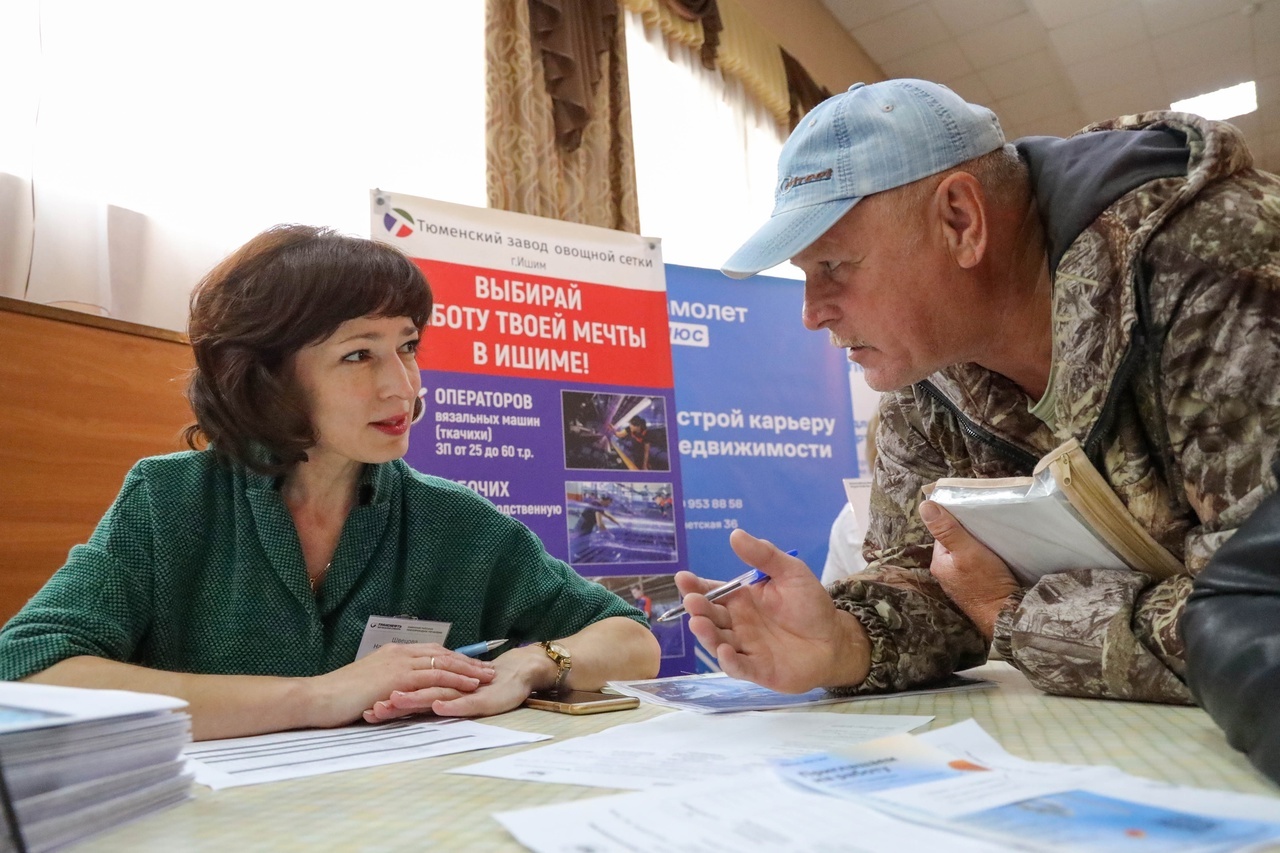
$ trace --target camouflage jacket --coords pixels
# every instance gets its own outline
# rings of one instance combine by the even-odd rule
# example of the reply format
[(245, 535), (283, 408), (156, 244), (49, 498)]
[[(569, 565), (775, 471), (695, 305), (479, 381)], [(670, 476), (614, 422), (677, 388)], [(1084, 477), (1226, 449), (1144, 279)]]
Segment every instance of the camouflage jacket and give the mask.
[[(1093, 125), (1067, 140), (1028, 140), (1017, 143), (1031, 170), (1035, 195), (1046, 230), (1053, 281), (1053, 429), (1030, 414), (1026, 395), (1008, 379), (968, 363), (948, 368), (915, 385), (882, 396), (871, 526), (864, 548), (869, 570), (830, 587), (836, 605), (860, 618), (872, 640), (872, 670), (864, 684), (839, 690), (862, 693), (904, 689), (983, 662), (988, 651), (982, 635), (948, 600), (928, 573), (933, 541), (918, 515), (922, 486), (941, 477), (1002, 477), (1028, 474), (1035, 460), (1072, 436), (1081, 441), (1128, 510), (1185, 566), (1186, 574), (1159, 583), (1142, 574), (1086, 568), (1047, 576), (1008, 600), (996, 623), (994, 647), (1040, 689), (1055, 694), (1188, 703), (1179, 620), (1195, 573), (1277, 485), (1270, 468), (1280, 433), (1280, 178), (1252, 169), (1252, 159), (1235, 127), (1184, 114), (1150, 113)], [(1108, 199), (1105, 187), (1092, 190), (1097, 212), (1080, 217), (1088, 181), (1104, 182), (1108, 141), (1159, 138), (1146, 130), (1175, 141), (1181, 151), (1177, 175), (1142, 180)], [(1096, 153), (1087, 151), (1091, 139), (1105, 143)]]

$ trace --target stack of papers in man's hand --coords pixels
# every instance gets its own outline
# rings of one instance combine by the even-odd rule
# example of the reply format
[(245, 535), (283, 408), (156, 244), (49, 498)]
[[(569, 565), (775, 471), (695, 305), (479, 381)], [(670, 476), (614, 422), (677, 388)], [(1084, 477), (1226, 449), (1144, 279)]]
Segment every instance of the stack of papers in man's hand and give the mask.
[(0, 683), (0, 851), (42, 851), (77, 841), (108, 828), (189, 798), (191, 777), (185, 773), (180, 751), (190, 740), (190, 716), (181, 710), (187, 703), (171, 697), (118, 691), (92, 690), (20, 683)]
[(972, 535), (1001, 557), (1022, 586), (1030, 587), (1046, 574), (1078, 568), (1134, 569), (1162, 579), (1185, 573), (1180, 561), (1159, 544), (1129, 512), (1085, 454), (1078, 441), (1071, 439), (1044, 457), (1035, 468), (1034, 476), (993, 479), (971, 478), (944, 478), (925, 488), (928, 497), (946, 508)]
[[(733, 678), (721, 673), (707, 673), (633, 681), (609, 681), (607, 687), (622, 694), (638, 697), (644, 702), (704, 713), (716, 713), (769, 710), (879, 698), (884, 695), (845, 696), (835, 695), (821, 688), (798, 694), (780, 693), (750, 682)], [(936, 683), (921, 688), (893, 693), (898, 696), (988, 688), (996, 686), (994, 682), (960, 675), (952, 675)]]

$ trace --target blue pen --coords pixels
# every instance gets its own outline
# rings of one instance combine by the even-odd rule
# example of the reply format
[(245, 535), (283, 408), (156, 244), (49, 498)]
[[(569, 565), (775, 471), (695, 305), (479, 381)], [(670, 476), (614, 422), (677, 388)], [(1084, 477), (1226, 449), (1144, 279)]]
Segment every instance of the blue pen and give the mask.
[(466, 645), (453, 650), (458, 653), (470, 657), (475, 657), (493, 650), (507, 642), (506, 638), (478, 642)]
[[(714, 601), (739, 589), (770, 580), (769, 576), (755, 568), (706, 593), (705, 596), (708, 601)], [(661, 622), (673, 621), (686, 613), (686, 608), (682, 605), (662, 614), (654, 621)], [(789, 556), (798, 556), (798, 551), (793, 549), (786, 552)]]

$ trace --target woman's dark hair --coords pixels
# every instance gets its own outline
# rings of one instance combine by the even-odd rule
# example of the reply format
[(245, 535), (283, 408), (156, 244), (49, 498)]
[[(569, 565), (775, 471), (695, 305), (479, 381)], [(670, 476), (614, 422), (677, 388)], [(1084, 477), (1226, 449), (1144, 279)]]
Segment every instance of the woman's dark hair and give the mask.
[(282, 224), (257, 235), (211, 270), (192, 292), (188, 332), (196, 363), (186, 392), (197, 421), (182, 434), (189, 446), (196, 449), (202, 436), (223, 460), (238, 462), (262, 474), (277, 476), (303, 460), (318, 439), (303, 397), (288, 373), (294, 353), (331, 335), (343, 322), (365, 316), (407, 317), (421, 330), (429, 320), (433, 302), (429, 286), (419, 267), (394, 247), (322, 228)]

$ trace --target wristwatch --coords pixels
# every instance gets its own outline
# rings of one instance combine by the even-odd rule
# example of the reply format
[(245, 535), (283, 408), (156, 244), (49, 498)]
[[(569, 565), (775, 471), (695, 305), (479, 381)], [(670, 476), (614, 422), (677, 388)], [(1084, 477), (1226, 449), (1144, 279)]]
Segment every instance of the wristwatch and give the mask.
[(538, 644), (543, 648), (547, 655), (556, 665), (558, 670), (556, 679), (552, 690), (557, 693), (561, 691), (572, 665), (571, 655), (570, 651), (555, 641), (543, 641)]

